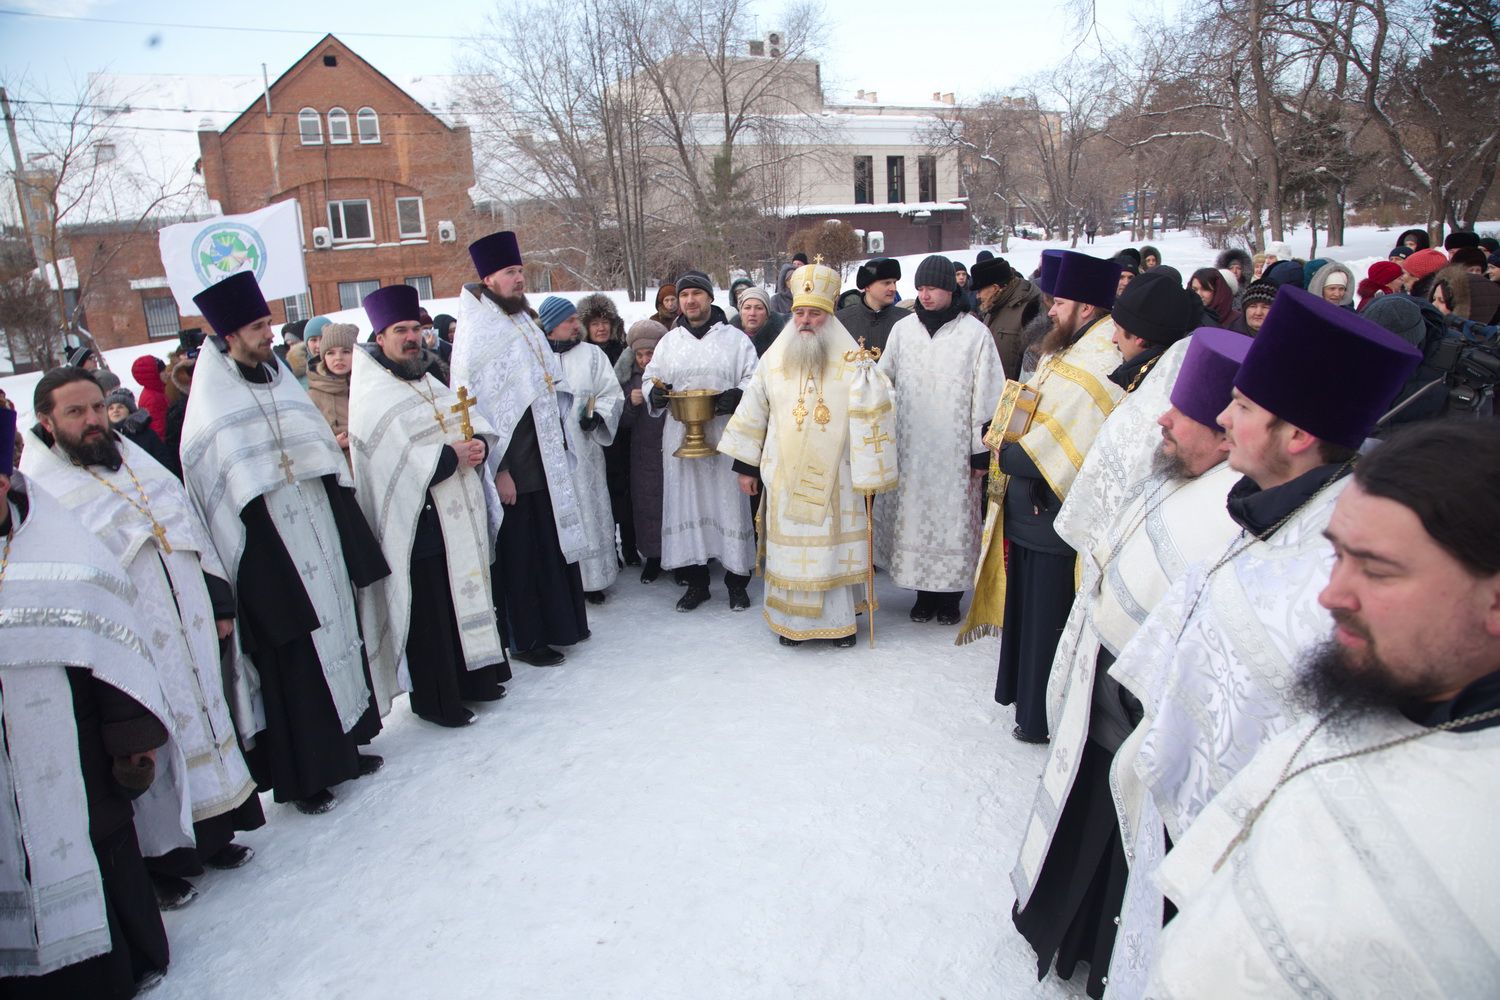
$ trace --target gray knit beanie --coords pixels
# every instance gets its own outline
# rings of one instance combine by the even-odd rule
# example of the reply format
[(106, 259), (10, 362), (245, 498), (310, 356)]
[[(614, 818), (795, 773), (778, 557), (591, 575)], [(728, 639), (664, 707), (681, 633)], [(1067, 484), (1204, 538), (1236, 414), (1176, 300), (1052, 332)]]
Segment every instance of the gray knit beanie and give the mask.
[(957, 290), (953, 261), (941, 255), (930, 255), (919, 264), (914, 277), (915, 287), (933, 287), (952, 292)]

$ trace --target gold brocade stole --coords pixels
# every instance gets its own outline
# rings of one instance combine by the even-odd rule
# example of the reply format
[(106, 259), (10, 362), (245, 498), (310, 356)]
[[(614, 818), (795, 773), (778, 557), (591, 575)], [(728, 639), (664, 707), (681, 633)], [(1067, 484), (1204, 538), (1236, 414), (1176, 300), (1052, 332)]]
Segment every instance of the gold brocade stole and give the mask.
[(802, 373), (790, 373), (784, 368), (776, 370), (768, 381), (771, 412), (776, 419), (778, 448), (780, 460), (774, 487), (777, 496), (784, 495), (788, 498), (779, 515), (794, 523), (820, 526), (827, 519), (831, 504), (836, 502), (840, 468), (848, 436), (848, 365), (835, 359), (827, 364), (822, 389), (824, 401), (830, 412), (830, 421), (824, 425), (805, 420), (800, 430), (794, 421), (782, 415), (790, 413), (802, 384)]

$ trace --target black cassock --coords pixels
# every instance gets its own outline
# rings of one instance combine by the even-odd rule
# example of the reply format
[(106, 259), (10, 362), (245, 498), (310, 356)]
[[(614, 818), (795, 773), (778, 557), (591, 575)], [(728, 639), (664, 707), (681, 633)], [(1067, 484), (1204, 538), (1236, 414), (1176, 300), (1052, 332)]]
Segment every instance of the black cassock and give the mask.
[[(415, 714), (433, 721), (456, 723), (465, 719), (464, 701), (493, 701), (501, 696), (500, 685), (512, 678), (508, 663), (503, 661), (467, 671), (450, 588), (444, 537), (430, 489), (459, 471), (457, 456), (452, 447), (444, 446), (416, 526), (410, 560), (411, 620), (405, 649), (411, 680), (410, 705)], [(475, 474), (468, 469), (459, 474)]]
[(529, 408), (518, 422), (500, 468), (511, 473), (517, 489), (516, 503), (505, 507), (492, 574), (497, 605), (501, 611), (510, 648), (521, 653), (543, 646), (572, 645), (589, 635), (584, 593), (578, 564), (565, 562), (557, 532), (533, 417)]
[[(382, 729), (374, 699), (350, 732), (344, 733), (311, 636), (319, 626), (318, 616), (302, 585), (300, 575), (271, 519), (263, 497), (256, 497), (239, 515), (246, 527), (246, 544), (237, 575), (238, 615), (242, 643), (259, 674), (267, 726), (244, 756), (261, 790), (272, 789), (277, 802), (307, 798), (337, 783), (359, 777), (358, 746), (368, 742)], [(332, 474), (321, 478), (338, 531), (343, 558), (353, 587), (365, 587), (389, 574), (389, 568), (351, 490), (340, 486)], [(367, 689), (371, 687), (367, 662), (364, 668)]]

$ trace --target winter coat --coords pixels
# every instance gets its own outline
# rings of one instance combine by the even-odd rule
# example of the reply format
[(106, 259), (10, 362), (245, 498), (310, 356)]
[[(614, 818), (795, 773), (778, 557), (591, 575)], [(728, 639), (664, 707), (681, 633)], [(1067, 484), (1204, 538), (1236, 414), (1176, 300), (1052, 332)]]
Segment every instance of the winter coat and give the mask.
[(1352, 271), (1342, 263), (1335, 261), (1327, 261), (1314, 272), (1307, 285), (1308, 292), (1321, 298), (1325, 286), (1329, 278), (1339, 272), (1345, 277), (1345, 291), (1343, 297), (1337, 304), (1341, 307), (1350, 309), (1354, 308), (1356, 283)]
[[(347, 432), (349, 425), (349, 411), (350, 377), (330, 374), (320, 361), (318, 366), (308, 373), (307, 395), (326, 420), (335, 436)], [(350, 457), (347, 443), (342, 447), (347, 461)]]
[[(758, 357), (763, 356), (766, 351), (775, 341), (785, 327), (788, 317), (775, 312), (768, 312), (766, 321), (759, 330), (751, 336)], [(742, 318), (738, 315), (730, 321), (730, 325), (743, 331)]]
[(660, 558), (663, 503), (663, 470), (662, 439), (666, 416), (665, 412), (655, 417), (648, 414), (644, 397), (640, 404), (631, 404), (630, 397), (632, 390), (641, 389), (642, 372), (636, 369), (624, 388), (625, 404), (621, 418), (621, 427), (630, 433), (630, 500), (635, 530), (635, 543), (638, 553), (648, 558)]
[(981, 310), (977, 315), (990, 330), (1000, 356), (1006, 378), (1015, 379), (1020, 371), (1023, 351), (1025, 346), (1022, 332), (1041, 309), (1041, 290), (1027, 280), (1016, 274), (1002, 289), (988, 311)]
[(189, 397), (192, 377), (195, 368), (196, 358), (180, 357), (176, 363), (168, 370), (168, 379), (169, 395), (177, 395), (175, 401), (169, 402), (166, 418), (166, 434), (164, 441), (174, 455), (180, 454), (182, 429)]
[(877, 314), (869, 308), (862, 298), (854, 304), (836, 313), (836, 317), (856, 342), (864, 338), (866, 348), (879, 348), (884, 351), (890, 331), (898, 321), (907, 317), (912, 313), (898, 304), (893, 304)]
[(149, 413), (151, 427), (159, 438), (164, 438), (166, 431), (166, 415), (168, 404), (162, 374), (163, 370), (157, 358), (150, 356), (142, 356), (133, 362), (131, 370), (133, 377), (142, 388), (138, 398), (138, 405)]
[(144, 450), (175, 476), (181, 478), (180, 460), (174, 449), (170, 449), (152, 427), (151, 413), (142, 408), (137, 408), (122, 421), (111, 425), (115, 431)]
[(787, 286), (789, 278), (799, 265), (789, 263), (782, 266), (778, 274), (777, 293), (771, 297), (770, 312), (787, 315), (791, 314), (793, 297)]

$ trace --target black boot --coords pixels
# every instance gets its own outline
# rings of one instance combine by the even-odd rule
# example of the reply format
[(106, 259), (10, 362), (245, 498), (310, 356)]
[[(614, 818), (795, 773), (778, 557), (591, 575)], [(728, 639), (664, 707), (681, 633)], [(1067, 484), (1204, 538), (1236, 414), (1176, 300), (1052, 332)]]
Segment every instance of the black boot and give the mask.
[(305, 798), (295, 800), (294, 805), (302, 813), (312, 815), (325, 813), (333, 809), (337, 801), (331, 791), (326, 788)]
[(778, 635), (779, 642), (782, 646), (791, 647), (801, 646), (802, 640), (793, 639), (786, 636)]
[(748, 610), (750, 606), (750, 601), (747, 588), (743, 586), (736, 586), (732, 585), (728, 587), (729, 603), (731, 611), (741, 611)]
[(916, 600), (910, 612), (910, 618), (913, 622), (924, 623), (932, 620), (935, 612), (932, 593), (924, 591), (918, 591)]
[(683, 612), (692, 611), (710, 599), (712, 595), (706, 586), (690, 586), (676, 604), (676, 610)]
[(181, 909), (196, 899), (198, 893), (194, 886), (185, 879), (176, 876), (160, 875), (152, 875), (151, 878), (159, 909), (165, 911)]
[(250, 861), (254, 855), (254, 851), (248, 846), (231, 842), (203, 861), (205, 866), (219, 870), (231, 870), (241, 867)]
[(834, 642), (835, 648), (851, 648), (856, 644), (857, 634), (852, 632), (850, 635), (837, 638)]
[(659, 557), (648, 557), (645, 561), (640, 577), (641, 583), (646, 584), (654, 582), (659, 576), (661, 572), (661, 563)]
[(358, 756), (359, 777), (365, 777), (375, 774), (383, 765), (384, 761), (382, 756), (373, 754), (361, 753)]
[(940, 625), (956, 625), (961, 621), (960, 606), (962, 592), (939, 595), (937, 603), (936, 619)]
[(566, 657), (559, 651), (544, 645), (531, 650), (516, 652), (512, 654), (514, 658), (531, 665), (541, 667), (553, 666), (562, 663)]
[(589, 591), (584, 594), (588, 603), (596, 605), (601, 605), (607, 601), (607, 594), (603, 591)]

